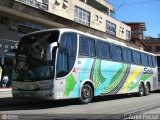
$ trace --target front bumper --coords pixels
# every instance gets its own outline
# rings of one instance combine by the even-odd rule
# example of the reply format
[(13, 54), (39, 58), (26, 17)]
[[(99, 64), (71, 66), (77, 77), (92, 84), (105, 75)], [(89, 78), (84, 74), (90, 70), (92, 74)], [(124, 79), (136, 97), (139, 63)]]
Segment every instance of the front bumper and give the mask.
[(13, 88), (12, 93), (13, 97), (16, 98), (23, 98), (21, 99), (25, 98), (36, 99), (51, 100), (55, 100), (54, 96), (54, 92), (53, 94), (52, 90), (45, 90), (31, 91), (26, 91), (14, 90)]

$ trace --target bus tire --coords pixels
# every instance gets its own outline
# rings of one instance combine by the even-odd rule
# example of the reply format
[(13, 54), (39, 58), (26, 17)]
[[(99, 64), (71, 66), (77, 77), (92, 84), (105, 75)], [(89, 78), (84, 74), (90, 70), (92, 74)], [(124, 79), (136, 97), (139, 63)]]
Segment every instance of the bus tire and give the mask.
[(142, 82), (141, 84), (140, 82), (138, 95), (140, 97), (144, 96), (145, 92), (145, 88)]
[(92, 101), (93, 97), (93, 91), (92, 87), (88, 84), (84, 84), (81, 89), (80, 98), (79, 99), (81, 103), (86, 104), (90, 103)]
[(145, 87), (145, 91), (144, 95), (146, 96), (149, 95), (150, 89), (149, 83), (147, 83)]

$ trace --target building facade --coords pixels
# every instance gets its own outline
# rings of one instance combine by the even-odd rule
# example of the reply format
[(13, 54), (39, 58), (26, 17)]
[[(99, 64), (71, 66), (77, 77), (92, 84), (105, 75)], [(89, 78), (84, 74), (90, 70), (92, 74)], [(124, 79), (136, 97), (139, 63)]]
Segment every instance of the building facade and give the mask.
[(131, 39), (137, 39), (144, 40), (145, 39), (144, 35), (144, 31), (146, 31), (146, 27), (145, 22), (123, 22), (126, 24), (130, 26), (131, 28)]
[[(71, 27), (75, 28), (74, 27), (74, 22), (79, 23), (82, 25), (84, 25), (87, 27), (98, 30), (102, 32), (106, 32), (111, 35), (125, 40), (130, 40), (130, 31), (131, 31), (130, 27), (119, 21), (111, 17), (111, 16), (113, 13), (114, 9), (112, 5), (104, 0), (14, 0), (16, 1), (26, 5), (34, 7), (38, 9), (40, 9), (47, 12), (69, 20), (73, 22)], [(65, 24), (63, 22), (62, 25), (69, 26)]]
[(143, 41), (147, 47), (147, 51), (150, 52), (157, 54), (160, 54), (160, 38), (156, 38), (148, 37), (144, 40)]
[[(77, 29), (83, 31), (93, 34), (95, 34), (99, 36), (105, 36), (108, 38), (112, 38), (116, 37), (120, 39), (129, 41), (130, 39), (131, 28), (127, 25), (111, 17), (112, 14), (114, 10), (113, 6), (109, 3), (104, 0), (11, 0), (13, 1), (7, 0), (0, 0), (0, 16), (5, 17), (19, 26), (22, 22), (27, 22), (27, 26), (29, 24), (31, 25), (28, 27), (33, 27), (34, 29), (34, 24), (45, 28), (64, 27), (68, 27)], [(18, 30), (16, 25), (14, 25), (15, 29), (15, 31)], [(100, 33), (107, 34), (105, 35), (101, 35)]]
[(146, 27), (145, 22), (123, 22), (126, 24), (130, 26), (131, 28), (131, 38), (130, 42), (134, 43), (135, 45), (139, 46), (139, 48), (143, 50), (147, 50), (147, 47), (143, 41), (145, 39), (144, 32), (145, 30), (146, 32)]

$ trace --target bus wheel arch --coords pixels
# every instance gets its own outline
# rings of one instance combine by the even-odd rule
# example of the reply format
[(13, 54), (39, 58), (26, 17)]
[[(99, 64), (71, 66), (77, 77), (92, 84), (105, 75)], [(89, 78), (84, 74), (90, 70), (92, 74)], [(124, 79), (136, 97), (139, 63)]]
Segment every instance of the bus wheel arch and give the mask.
[(80, 91), (79, 99), (81, 103), (86, 104), (87, 104), (91, 102), (94, 96), (94, 85), (92, 81), (86, 81), (82, 83)]

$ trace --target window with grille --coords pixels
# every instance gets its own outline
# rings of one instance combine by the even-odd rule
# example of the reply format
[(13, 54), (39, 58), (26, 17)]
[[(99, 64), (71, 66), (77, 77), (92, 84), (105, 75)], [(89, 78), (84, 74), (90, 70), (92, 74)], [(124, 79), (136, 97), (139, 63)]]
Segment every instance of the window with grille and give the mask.
[(90, 24), (90, 12), (87, 11), (77, 6), (75, 6), (75, 21), (81, 24), (89, 26)]
[(106, 21), (106, 32), (111, 35), (116, 36), (116, 24), (112, 23), (113, 22)]
[(129, 41), (131, 37), (131, 32), (127, 30), (126, 31), (126, 40)]

